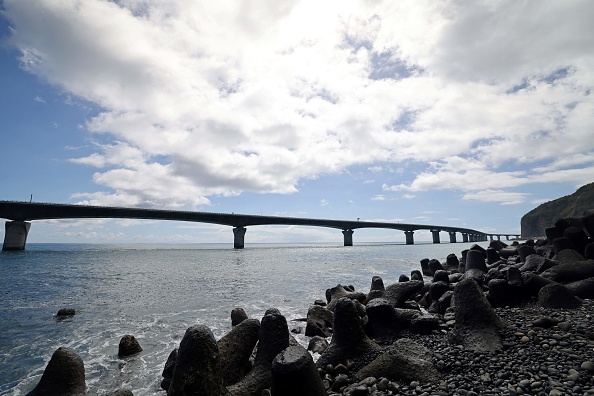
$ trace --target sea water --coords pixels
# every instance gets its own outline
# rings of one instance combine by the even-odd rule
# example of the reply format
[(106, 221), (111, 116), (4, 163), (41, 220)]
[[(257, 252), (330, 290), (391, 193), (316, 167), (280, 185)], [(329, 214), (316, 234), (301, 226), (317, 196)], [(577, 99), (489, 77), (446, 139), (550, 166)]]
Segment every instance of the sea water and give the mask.
[[(372, 276), (381, 276), (386, 286), (397, 281), (399, 276), (420, 268), (421, 258), (435, 258), (443, 262), (450, 253), (458, 254), (473, 243), (441, 244), (368, 244), (349, 247), (328, 244), (288, 245), (250, 245), (239, 251), (226, 244), (177, 245), (139, 244), (135, 245), (61, 244), (29, 244), (26, 251), (0, 253), (0, 395), (24, 395), (35, 387), (54, 351), (62, 345), (74, 350), (84, 361), (86, 382), (90, 394), (106, 395), (120, 388), (131, 389), (136, 396), (166, 394), (159, 387), (163, 367), (171, 350), (178, 346), (186, 329), (193, 324), (206, 324), (218, 339), (231, 329), (230, 311), (241, 306), (249, 316), (260, 319), (268, 307), (278, 308), (286, 317), (291, 329), (305, 326), (297, 319), (306, 317), (308, 307), (317, 299), (325, 299), (325, 290), (338, 284), (353, 285), (358, 291), (369, 292)], [(122, 359), (117, 357), (119, 341), (126, 334), (135, 335), (144, 351), (133, 357)], [(60, 308), (74, 308), (77, 315), (60, 321), (55, 315)], [(308, 340), (302, 335), (296, 335), (297, 340), (306, 345)]]

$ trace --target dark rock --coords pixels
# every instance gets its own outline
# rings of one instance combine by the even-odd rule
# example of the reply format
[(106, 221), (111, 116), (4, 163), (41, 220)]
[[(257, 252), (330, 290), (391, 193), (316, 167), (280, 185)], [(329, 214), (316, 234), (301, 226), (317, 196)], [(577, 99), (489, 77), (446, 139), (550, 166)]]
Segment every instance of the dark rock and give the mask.
[(384, 284), (382, 278), (378, 276), (373, 276), (372, 278), (372, 282), (370, 287), (370, 291), (376, 290), (383, 291), (385, 290)]
[(203, 325), (194, 325), (187, 329), (180, 345), (177, 360), (167, 395), (172, 396), (200, 395), (211, 396), (228, 395), (223, 383), (222, 373), (220, 369), (219, 352), (214, 336), (208, 327)]
[(403, 274), (402, 273), (399, 277), (398, 282), (406, 282), (410, 281), (410, 279), (407, 275)]
[(588, 243), (588, 237), (584, 231), (582, 227), (570, 226), (564, 232), (564, 236), (570, 240), (579, 252), (584, 252), (585, 248)]
[(327, 394), (314, 362), (310, 354), (302, 346), (292, 346), (284, 350), (275, 357), (272, 363), (272, 379), (271, 394), (275, 396), (326, 396)]
[(487, 255), (487, 262), (488, 264), (492, 264), (500, 260), (500, 257), (496, 249), (490, 247), (486, 249)]
[(330, 310), (326, 308), (315, 305), (313, 305), (308, 309), (307, 318), (307, 323), (305, 332), (305, 336), (315, 336), (330, 337), (332, 334), (332, 325), (334, 318), (334, 313)]
[(327, 303), (324, 301), (320, 299), (318, 299), (314, 301), (314, 305), (323, 306), (323, 307), (327, 306)]
[(486, 249), (481, 246), (477, 244), (475, 244), (471, 246), (469, 250), (474, 251), (478, 251), (482, 253), (483, 257), (483, 259), (486, 259), (487, 256)]
[(258, 319), (246, 319), (234, 327), (217, 342), (220, 359), (220, 367), (223, 378), (223, 384), (226, 386), (235, 384), (249, 372), (251, 368), (250, 358), (255, 347), (259, 337), (260, 323)]
[(470, 249), (466, 256), (466, 265), (465, 272), (475, 269), (481, 271), (485, 273), (488, 271), (485, 260), (485, 256), (482, 251)]
[(70, 317), (75, 315), (75, 309), (71, 308), (63, 308), (58, 311), (56, 316), (60, 319), (67, 317)]
[(460, 262), (456, 254), (451, 253), (453, 254), (449, 254), (446, 259), (446, 265), (448, 268), (449, 269), (458, 269), (460, 265)]
[(86, 395), (86, 390), (84, 363), (80, 357), (70, 349), (63, 347), (59, 347), (53, 354), (45, 369), (41, 378), (38, 384), (27, 396), (71, 396)]
[(541, 289), (538, 294), (538, 301), (541, 306), (545, 308), (562, 308), (571, 309), (580, 307), (582, 303), (573, 293), (573, 292), (563, 285), (557, 284), (550, 284)]
[(584, 261), (566, 262), (552, 267), (541, 273), (542, 277), (558, 282), (563, 283), (573, 282), (589, 278), (594, 276), (594, 260), (586, 260)]
[(443, 294), (437, 301), (438, 313), (442, 314), (443, 315), (447, 309), (451, 306), (451, 302), (453, 297), (453, 290), (449, 290)]
[(499, 332), (503, 325), (503, 323), (491, 306), (478, 285), (473, 279), (468, 278), (458, 283), (454, 289), (455, 318), (456, 322), (451, 332), (451, 341), (462, 344), (465, 348), (477, 351), (494, 351), (502, 349), (502, 341)]
[(484, 278), (484, 282), (488, 284), (491, 280), (498, 279), (505, 279), (505, 276), (499, 269), (495, 268), (490, 268), (488, 272), (485, 274)]
[(408, 383), (412, 381), (417, 381), (425, 383), (437, 381), (439, 377), (438, 373), (432, 362), (432, 356), (430, 351), (426, 348), (409, 339), (403, 338), (396, 341), (381, 355), (360, 370), (355, 375), (355, 380), (360, 381), (370, 377), (379, 378), (383, 377), (393, 381), (402, 381)]
[(416, 316), (411, 320), (410, 328), (411, 332), (418, 334), (430, 334), (434, 330), (439, 329), (439, 322), (438, 318), (430, 314), (420, 314)]
[(320, 336), (313, 336), (310, 340), (308, 344), (308, 348), (307, 349), (313, 353), (317, 353), (320, 354), (324, 352), (328, 347), (329, 345), (325, 338), (324, 338)]
[(522, 281), (524, 285), (523, 289), (525, 295), (530, 296), (537, 296), (541, 288), (549, 284), (556, 283), (549, 279), (545, 278), (540, 275), (533, 273), (530, 272), (522, 274)]
[(494, 249), (498, 252), (503, 249), (507, 247), (507, 244), (499, 240), (492, 240), (491, 242), (490, 240), (489, 247), (490, 247)]
[(231, 318), (232, 326), (236, 326), (237, 325), (248, 318), (247, 314), (246, 313), (242, 308), (239, 307), (235, 308), (231, 311)]
[(330, 364), (335, 365), (343, 362), (348, 359), (353, 360), (353, 365), (358, 369), (367, 364), (381, 353), (381, 348), (366, 335), (355, 304), (353, 301), (347, 298), (343, 298), (338, 301), (335, 309), (334, 332), (330, 345), (319, 358), (317, 362), (318, 367), (323, 368)]
[(454, 274), (450, 274), (448, 278), (449, 278), (449, 283), (452, 284), (459, 282), (462, 279), (463, 275), (462, 273), (452, 273)]
[(328, 301), (327, 308), (333, 311), (336, 304), (339, 299), (345, 297), (356, 300), (360, 302), (364, 302), (367, 297), (364, 293), (349, 290), (344, 286), (340, 284), (330, 289), (326, 289), (326, 297)]
[(584, 250), (584, 255), (585, 259), (594, 260), (594, 242), (587, 244)]
[(436, 282), (442, 282), (449, 283), (449, 275), (447, 271), (441, 270), (439, 270), (434, 273), (433, 280), (434, 284)]
[(555, 258), (556, 261), (560, 263), (572, 263), (578, 261), (584, 261), (585, 259), (580, 253), (575, 250), (571, 249), (565, 249), (556, 253)]
[(507, 270), (506, 274), (506, 278), (508, 283), (510, 287), (515, 288), (519, 288), (523, 287), (522, 273), (521, 272), (518, 268), (514, 267), (509, 267)]
[(367, 305), (369, 302), (370, 301), (377, 298), (383, 298), (385, 293), (384, 291), (380, 290), (371, 290), (368, 294), (366, 299), (363, 303), (363, 305)]
[(408, 282), (401, 282), (392, 284), (387, 287), (385, 291), (384, 298), (389, 301), (392, 306), (396, 308), (404, 307), (404, 303), (416, 293), (422, 289), (424, 285), (423, 281), (412, 280)]
[(532, 322), (531, 326), (534, 327), (550, 328), (560, 323), (560, 320), (555, 318), (549, 317), (542, 317)]
[(572, 250), (577, 251), (577, 248), (569, 238), (565, 237), (554, 238), (553, 243), (554, 249), (556, 254), (563, 250)]
[(528, 271), (533, 271), (537, 270), (538, 266), (542, 264), (545, 260), (545, 257), (542, 256), (537, 254), (532, 254), (527, 256), (525, 261), (521, 268), (519, 269), (523, 272)]
[(429, 290), (429, 293), (432, 301), (437, 301), (445, 292), (449, 290), (449, 284), (445, 282), (441, 281), (431, 283)]
[(282, 315), (279, 309), (275, 308), (270, 308), (266, 310), (264, 316), (269, 315)]
[(429, 262), (429, 268), (431, 272), (433, 275), (438, 271), (445, 271), (445, 269), (442, 265), (440, 261), (436, 259), (431, 259)]
[(365, 327), (369, 336), (377, 340), (393, 339), (403, 328), (408, 327), (408, 322), (404, 322), (400, 321), (396, 314), (395, 310), (387, 300), (383, 299), (375, 299), (366, 306), (367, 315), (369, 320)]
[(425, 259), (420, 260), (422, 274), (426, 276), (432, 276), (433, 274), (430, 269), (429, 266), (429, 261), (431, 261), (427, 258), (423, 258)]
[(178, 353), (178, 348), (175, 348), (169, 355), (164, 367), (162, 374), (163, 379), (161, 382), (160, 386), (163, 390), (168, 391), (176, 364)]
[[(504, 279), (493, 279), (488, 282), (488, 292), (487, 297), (492, 306), (496, 307), (500, 307), (508, 305), (513, 305), (509, 303), (511, 299), (510, 292), (510, 288), (508, 282)], [(518, 302), (520, 300), (518, 296), (515, 297)]]
[(423, 282), (423, 276), (419, 270), (413, 270), (412, 272), (411, 270), (411, 275), (410, 280), (413, 281), (419, 281)]
[(589, 278), (570, 283), (565, 285), (568, 289), (574, 293), (578, 297), (584, 299), (594, 299), (594, 277)]
[(289, 332), (286, 319), (280, 314), (273, 313), (264, 316), (261, 322), (259, 336), (258, 348), (253, 369), (242, 379), (237, 383), (228, 387), (228, 391), (234, 396), (247, 396), (258, 395), (265, 389), (270, 387), (272, 378), (271, 369), (273, 359), (282, 351), (289, 346)]
[(546, 237), (548, 243), (553, 244), (554, 239), (561, 237), (563, 237), (563, 230), (559, 230), (558, 228), (554, 227), (548, 227), (544, 229)]
[(121, 339), (119, 343), (118, 356), (123, 357), (131, 356), (141, 352), (143, 350), (142, 348), (134, 336), (130, 335), (124, 335)]
[(505, 258), (506, 259), (510, 257), (515, 256), (518, 254), (518, 248), (513, 246), (508, 246), (498, 251), (498, 255), (499, 254), (501, 258)]
[(134, 396), (132, 391), (127, 389), (119, 389), (111, 394), (111, 396)]

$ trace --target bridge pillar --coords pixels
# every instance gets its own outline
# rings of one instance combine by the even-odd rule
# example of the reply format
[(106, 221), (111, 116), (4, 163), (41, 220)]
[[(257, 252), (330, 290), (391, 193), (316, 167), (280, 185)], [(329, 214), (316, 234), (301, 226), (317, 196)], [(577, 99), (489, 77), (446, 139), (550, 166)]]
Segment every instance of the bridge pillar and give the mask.
[(16, 221), (7, 221), (5, 224), (5, 234), (3, 246), (2, 250), (6, 251), (17, 250), (25, 250), (26, 241), (31, 224), (30, 222)]
[(509, 235), (506, 235), (506, 240), (508, 240), (509, 242), (510, 238)]
[(497, 235), (496, 237), (498, 238), (496, 239), (500, 241), (501, 239), (501, 235)]
[(440, 238), (439, 234), (440, 230), (430, 230), (432, 234), (433, 238), (433, 243), (436, 244), (440, 243)]
[(469, 242), (468, 235), (468, 233), (462, 233), (463, 242)]
[(245, 227), (235, 227), (234, 229), (233, 227), (234, 241), (234, 248), (237, 249), (243, 249), (244, 247), (244, 241), (245, 237), (246, 229)]
[(414, 243), (414, 239), (413, 237), (414, 231), (404, 231), (405, 235), (406, 244), (409, 245), (415, 244)]
[(353, 240), (352, 236), (354, 232), (352, 229), (346, 229), (342, 231), (344, 238), (344, 246), (353, 246)]
[(456, 240), (456, 232), (449, 232), (450, 243), (454, 243), (458, 242)]

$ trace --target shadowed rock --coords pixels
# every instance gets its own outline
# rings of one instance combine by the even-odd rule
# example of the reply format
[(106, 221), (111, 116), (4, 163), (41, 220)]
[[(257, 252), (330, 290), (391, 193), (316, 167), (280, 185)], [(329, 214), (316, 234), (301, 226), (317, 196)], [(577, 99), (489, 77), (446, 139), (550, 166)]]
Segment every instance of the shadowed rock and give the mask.
[(456, 254), (452, 253), (453, 254), (449, 254), (446, 259), (446, 264), (449, 269), (458, 269), (458, 268), (460, 264), (460, 260), (458, 258)]
[(142, 348), (136, 339), (133, 335), (126, 335), (121, 338), (119, 343), (118, 352), (118, 357), (125, 357), (134, 355), (138, 353), (142, 352)]
[(486, 265), (485, 258), (486, 252), (484, 253), (479, 250), (474, 250), (472, 249), (467, 252), (466, 259), (466, 263), (465, 272), (472, 270), (478, 270), (485, 273), (489, 270)]
[(236, 383), (251, 370), (250, 357), (258, 340), (259, 335), (260, 323), (257, 319), (246, 319), (237, 325), (217, 342), (220, 355), (220, 364), (223, 377), (223, 384), (227, 386)]
[(247, 319), (248, 319), (248, 317), (246, 313), (242, 308), (239, 307), (235, 308), (231, 311), (231, 318), (232, 326), (235, 326), (239, 324), (243, 321)]
[(330, 337), (332, 334), (332, 326), (334, 318), (334, 313), (328, 309), (317, 305), (313, 305), (308, 309), (307, 318), (307, 323), (306, 325), (305, 336), (315, 336)]
[(570, 283), (565, 285), (568, 289), (572, 291), (577, 297), (584, 299), (594, 299), (594, 277)]
[(381, 348), (366, 335), (355, 303), (347, 298), (341, 298), (336, 304), (334, 324), (334, 334), (330, 345), (319, 358), (317, 362), (317, 367), (324, 368), (329, 364), (335, 365), (350, 359), (354, 361), (353, 368), (357, 370), (370, 362), (381, 353)]
[(549, 279), (545, 278), (540, 275), (529, 272), (522, 274), (522, 281), (524, 286), (523, 289), (523, 293), (528, 296), (537, 296), (541, 288), (547, 285), (555, 282)]
[(423, 288), (425, 282), (416, 280), (412, 280), (408, 282), (400, 282), (389, 285), (386, 289), (384, 294), (384, 298), (389, 301), (392, 306), (396, 308), (402, 308), (405, 302)]
[(580, 307), (582, 303), (574, 294), (573, 292), (566, 287), (560, 284), (550, 284), (541, 289), (538, 294), (538, 301), (541, 306), (545, 308), (552, 308), (556, 309), (561, 308), (572, 309)]
[(272, 378), (271, 370), (273, 358), (278, 354), (289, 346), (289, 332), (286, 319), (284, 316), (278, 313), (271, 313), (263, 317), (261, 322), (259, 336), (258, 348), (253, 369), (243, 378), (237, 383), (228, 387), (229, 393), (234, 396), (247, 396), (260, 395), (263, 390), (270, 387)]
[(328, 347), (329, 345), (325, 338), (319, 336), (315, 336), (310, 339), (310, 340), (308, 344), (308, 348), (307, 349), (313, 353), (317, 353), (320, 354), (324, 352)]
[(345, 297), (356, 300), (360, 302), (364, 302), (367, 297), (364, 293), (354, 291), (349, 289), (342, 285), (338, 284), (338, 285), (330, 289), (326, 289), (326, 297), (328, 302), (327, 309), (333, 311), (336, 304), (339, 299)]
[(214, 336), (208, 327), (203, 325), (194, 325), (186, 330), (185, 334), (180, 344), (178, 356), (167, 396), (187, 396), (192, 395), (215, 396), (228, 395), (223, 383), (223, 377), (220, 368), (219, 351)]
[(436, 381), (439, 378), (438, 373), (432, 362), (432, 356), (430, 351), (426, 348), (409, 339), (403, 338), (396, 341), (381, 355), (360, 370), (355, 375), (355, 379), (359, 381), (369, 377), (379, 378), (383, 377), (393, 381), (403, 381), (407, 383), (411, 381), (430, 382)]
[(379, 341), (390, 340), (396, 337), (400, 331), (409, 326), (409, 321), (403, 321), (397, 316), (394, 308), (387, 300), (379, 298), (369, 302), (366, 308), (368, 318), (368, 322), (366, 326), (367, 332), (371, 337)]
[(162, 374), (163, 379), (160, 384), (160, 387), (166, 391), (168, 390), (171, 383), (172, 378), (176, 363), (178, 354), (178, 348), (171, 351), (165, 364)]
[(473, 279), (469, 278), (458, 283), (454, 289), (455, 318), (456, 322), (451, 333), (451, 342), (462, 344), (465, 348), (476, 351), (493, 351), (502, 349), (502, 341), (498, 330), (503, 327), (503, 323), (494, 311), (487, 299), (478, 285)]
[(82, 359), (70, 349), (63, 347), (59, 347), (53, 354), (38, 384), (27, 396), (75, 396), (86, 394), (85, 374), (84, 365)]
[(274, 396), (326, 396), (327, 394), (315, 364), (310, 354), (302, 346), (291, 346), (279, 353), (274, 359), (272, 363), (272, 379), (271, 394)]
[(57, 312), (56, 316), (58, 319), (62, 319), (74, 316), (75, 314), (75, 309), (71, 308), (62, 308)]
[(372, 282), (370, 287), (370, 291), (376, 290), (383, 291), (385, 290), (385, 287), (382, 278), (378, 276), (373, 276), (372, 278)]
[(594, 276), (594, 260), (585, 260), (583, 261), (578, 261), (562, 263), (548, 269), (542, 273), (542, 277), (561, 283), (572, 282), (589, 278)]

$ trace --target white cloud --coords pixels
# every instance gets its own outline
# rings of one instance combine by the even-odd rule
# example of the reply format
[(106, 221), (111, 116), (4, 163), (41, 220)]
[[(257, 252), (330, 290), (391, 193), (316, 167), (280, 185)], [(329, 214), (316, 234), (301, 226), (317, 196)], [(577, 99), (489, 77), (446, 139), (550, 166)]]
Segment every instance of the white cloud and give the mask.
[(384, 195), (380, 194), (376, 195), (371, 198), (371, 200), (378, 201), (382, 201), (386, 200), (386, 197)]
[(323, 200), (320, 200), (320, 206), (326, 206), (330, 203), (325, 199), (321, 199)]
[(383, 190), (413, 192), (440, 189), (461, 190), (466, 198), (510, 203), (524, 200), (527, 195), (506, 190), (530, 183), (572, 182), (578, 185), (594, 180), (593, 151), (594, 71), (594, 25), (590, 22), (594, 4), (586, 0), (514, 2), (510, 1), (440, 2), (420, 0), (364, 2), (331, 0), (327, 2), (258, 0), (248, 6), (231, 1), (147, 0), (106, 1), (4, 0), (5, 14), (14, 28), (10, 42), (20, 50), (23, 67), (64, 91), (70, 102), (89, 101), (102, 110), (84, 126), (93, 133), (105, 134), (109, 144), (96, 145), (93, 153), (71, 162), (98, 168), (92, 180), (104, 191), (77, 193), (84, 203), (187, 207), (209, 205), (211, 196), (235, 195), (245, 191), (288, 194), (296, 192), (299, 181), (362, 164), (378, 174), (408, 160), (427, 165), (412, 181), (384, 183)]

